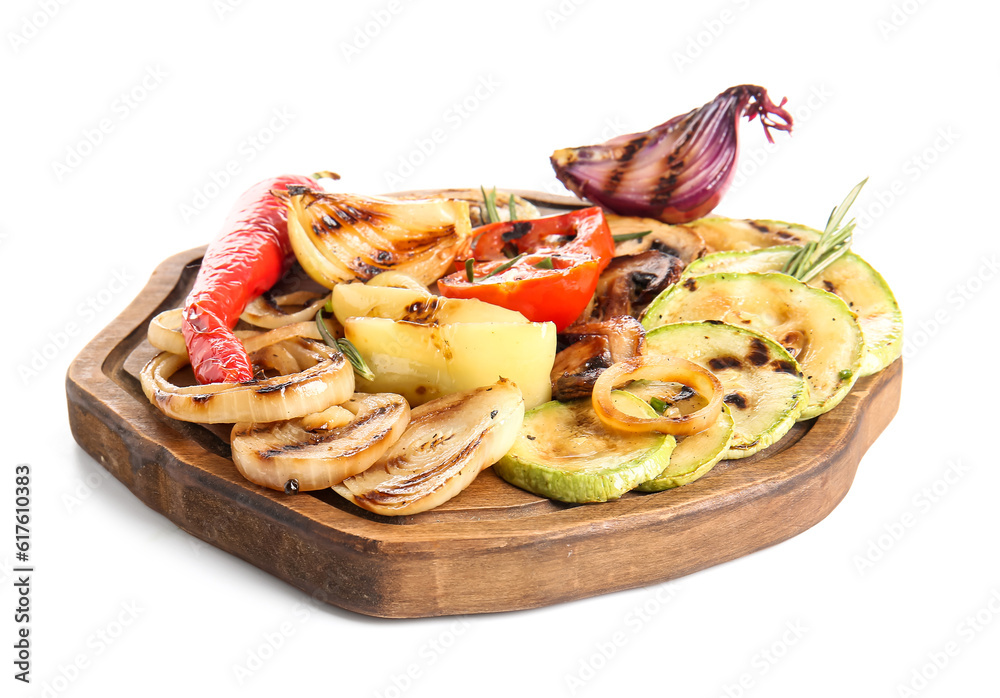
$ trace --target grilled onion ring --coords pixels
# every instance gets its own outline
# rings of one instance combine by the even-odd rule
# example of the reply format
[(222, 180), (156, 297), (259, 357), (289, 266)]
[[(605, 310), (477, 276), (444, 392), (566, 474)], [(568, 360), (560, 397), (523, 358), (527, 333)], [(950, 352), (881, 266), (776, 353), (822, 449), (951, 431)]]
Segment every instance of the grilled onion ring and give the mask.
[(244, 343), (250, 354), (282, 342), (282, 361), (294, 360), (298, 369), (295, 373), (242, 383), (219, 383), (179, 387), (168, 381), (174, 373), (188, 363), (188, 356), (164, 352), (151, 359), (141, 371), (140, 380), (146, 397), (167, 415), (178, 420), (205, 423), (270, 422), (290, 419), (325, 410), (350, 398), (354, 391), (354, 375), (352, 367), (341, 352), (295, 333), (308, 333), (307, 325), (316, 331), (314, 323), (301, 323), (245, 338)]
[(282, 491), (290, 480), (296, 480), (299, 492), (328, 488), (369, 468), (400, 438), (409, 422), (410, 409), (405, 399), (399, 395), (382, 393), (369, 395), (358, 393), (342, 406), (353, 417), (347, 425), (315, 424), (315, 415), (274, 423), (237, 423), (232, 430), (232, 458), (241, 474), (255, 484)]
[[(147, 332), (147, 339), (152, 346), (161, 351), (187, 357), (187, 351), (181, 329), (182, 309), (171, 309), (160, 313), (151, 320)], [(277, 327), (269, 333), (239, 330), (235, 334), (243, 340), (248, 352), (255, 351), (251, 346), (262, 347), (261, 340), (272, 344), (291, 337), (301, 337), (323, 341), (315, 321), (298, 322)], [(326, 316), (325, 321), (331, 334), (335, 337), (343, 337), (343, 330), (334, 318)], [(252, 339), (266, 335), (268, 339), (263, 340)]]
[[(712, 425), (717, 419), (722, 410), (723, 390), (721, 383), (711, 372), (687, 360), (662, 356), (640, 356), (633, 359), (613, 364), (600, 375), (594, 386), (592, 398), (593, 407), (600, 419), (608, 426), (621, 431), (636, 432), (657, 432), (679, 436), (686, 436), (700, 432)], [(706, 406), (690, 414), (677, 417), (665, 416), (646, 418), (629, 415), (614, 406), (611, 391), (629, 381), (640, 379), (682, 383), (709, 400)]]
[[(273, 329), (287, 325), (311, 320), (315, 317), (316, 313), (325, 303), (329, 295), (305, 291), (300, 291), (268, 299), (265, 294), (257, 297), (248, 304), (239, 318), (245, 322), (260, 328)], [(286, 306), (302, 306), (301, 310), (291, 313), (286, 313), (282, 308)]]
[(181, 330), (182, 316), (182, 309), (177, 308), (161, 312), (150, 321), (147, 333), (147, 339), (152, 346), (162, 351), (187, 357), (187, 350)]

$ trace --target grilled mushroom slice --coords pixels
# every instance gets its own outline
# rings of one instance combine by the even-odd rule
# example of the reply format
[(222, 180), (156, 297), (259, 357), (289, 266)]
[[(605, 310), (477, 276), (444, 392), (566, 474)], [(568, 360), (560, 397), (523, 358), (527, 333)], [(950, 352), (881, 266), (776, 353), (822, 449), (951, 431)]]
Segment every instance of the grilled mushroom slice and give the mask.
[(608, 339), (604, 336), (594, 335), (581, 339), (560, 352), (556, 356), (551, 375), (553, 399), (562, 401), (591, 396), (594, 384), (602, 371), (609, 367), (614, 363), (611, 357)]
[(642, 310), (662, 291), (680, 278), (686, 265), (676, 256), (653, 248), (637, 254), (615, 257), (601, 275), (598, 284), (591, 316), (595, 320), (599, 321), (620, 316), (638, 317)]
[(412, 410), (410, 424), (402, 436), (377, 463), (363, 473), (347, 478), (333, 490), (358, 506), (378, 514), (389, 516), (414, 514), (431, 509), (459, 494), (482, 470), (498, 461), (512, 446), (520, 430), (524, 414), (524, 403), (519, 389), (509, 380), (501, 379), (496, 384), (461, 393), (451, 394), (424, 404)]
[[(409, 421), (410, 409), (404, 398), (394, 394), (356, 394), (341, 406), (293, 420), (267, 423), (237, 423), (232, 430), (232, 457), (242, 475), (256, 484), (276, 490), (285, 490), (291, 481), (295, 481), (294, 490), (305, 491), (327, 488), (370, 467), (400, 438)], [(351, 419), (345, 424), (345, 411)]]
[(648, 231), (648, 235), (621, 241), (616, 244), (615, 256), (634, 255), (650, 250), (657, 250), (677, 257), (686, 265), (704, 255), (707, 250), (706, 244), (698, 232), (688, 227), (671, 225), (649, 218), (622, 216), (605, 212), (605, 218), (609, 225), (614, 236), (636, 235)]
[(553, 399), (566, 400), (589, 396), (599, 375), (614, 363), (628, 360), (642, 353), (644, 344), (645, 332), (642, 326), (635, 318), (626, 315), (612, 318), (608, 320), (572, 326), (562, 335), (564, 340), (573, 343), (557, 354), (551, 374)]

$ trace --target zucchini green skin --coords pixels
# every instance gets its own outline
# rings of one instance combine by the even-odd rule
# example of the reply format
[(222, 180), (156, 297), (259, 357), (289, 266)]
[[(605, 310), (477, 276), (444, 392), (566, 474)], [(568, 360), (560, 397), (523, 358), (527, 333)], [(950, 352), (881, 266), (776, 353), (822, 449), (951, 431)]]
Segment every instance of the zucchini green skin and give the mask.
[[(649, 444), (630, 453), (622, 447), (623, 456), (615, 458), (615, 441), (625, 442), (625, 437), (604, 427), (593, 412), (589, 398), (568, 402), (551, 401), (535, 408), (527, 413), (520, 433), (513, 447), (492, 467), (498, 475), (511, 484), (538, 495), (570, 503), (602, 502), (616, 499), (639, 484), (652, 479), (666, 469), (677, 441), (670, 435), (642, 435)], [(590, 470), (586, 469), (587, 457), (580, 457), (576, 462), (578, 468), (559, 467), (558, 457), (548, 458), (538, 450), (548, 445), (565, 444), (570, 442), (569, 434), (562, 430), (541, 429), (539, 423), (552, 416), (564, 419), (581, 427), (573, 433), (577, 439), (592, 439), (600, 459), (610, 461), (607, 465)], [(565, 412), (552, 415), (556, 409)]]
[(647, 332), (646, 354), (673, 356), (691, 361), (716, 374), (722, 384), (735, 423), (731, 439), (724, 456), (725, 460), (748, 457), (779, 441), (796, 423), (809, 403), (809, 389), (799, 364), (782, 346), (767, 336), (749, 329), (723, 323), (681, 322), (664, 325)]
[(654, 478), (638, 485), (635, 490), (646, 492), (656, 492), (689, 484), (708, 473), (714, 466), (726, 456), (733, 434), (734, 421), (728, 405), (724, 405), (724, 409), (715, 423), (703, 432), (683, 438), (677, 445), (672, 454), (670, 463), (666, 469)]
[(715, 273), (697, 277), (689, 277), (662, 292), (645, 311), (641, 321), (647, 331), (668, 323), (692, 321), (718, 321), (746, 327), (767, 335), (787, 348), (793, 340), (804, 344), (797, 356), (810, 388), (810, 400), (799, 419), (810, 419), (832, 409), (846, 396), (859, 376), (864, 354), (864, 340), (855, 315), (843, 300), (829, 292), (808, 286), (788, 275), (777, 273)]
[[(903, 336), (903, 322), (902, 313), (891, 289), (883, 277), (865, 260), (853, 252), (848, 252), (808, 282), (809, 286), (831, 292), (842, 298), (856, 315), (864, 338), (865, 348), (859, 376), (865, 376), (877, 373), (895, 361), (902, 354)], [(779, 272), (797, 248), (793, 246), (778, 246), (760, 250), (717, 252), (694, 261), (686, 270), (683, 278), (721, 272)]]

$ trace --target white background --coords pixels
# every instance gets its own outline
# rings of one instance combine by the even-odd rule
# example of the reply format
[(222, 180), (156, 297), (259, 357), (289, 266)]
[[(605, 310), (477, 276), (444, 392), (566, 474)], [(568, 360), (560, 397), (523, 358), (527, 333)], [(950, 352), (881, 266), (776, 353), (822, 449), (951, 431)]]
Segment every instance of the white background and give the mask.
[[(789, 0), (642, 3), (608, 0), (492, 3), (370, 0), (351, 3), (289, 2), (53, 2), (8, 0), (1, 14), (0, 244), (8, 322), (3, 345), (5, 466), (1, 485), (0, 692), (4, 695), (254, 695), (574, 695), (793, 696), (996, 695), (995, 664), (1000, 642), (1000, 587), (995, 433), (997, 278), (996, 226), (997, 4), (859, 0), (820, 4)], [(872, 177), (855, 211), (863, 220), (855, 245), (890, 281), (907, 317), (906, 377), (900, 414), (862, 461), (851, 493), (825, 521), (787, 543), (658, 588), (640, 589), (528, 612), (401, 622), (370, 619), (330, 607), (309, 608), (301, 592), (189, 536), (143, 505), (75, 445), (67, 425), (63, 381), (68, 362), (137, 294), (159, 261), (211, 239), (238, 193), (256, 181), (285, 172), (339, 171), (343, 190), (365, 192), (448, 186), (553, 187), (549, 152), (653, 126), (745, 81), (765, 86), (796, 114), (796, 131), (769, 150), (757, 123), (744, 124), (740, 175), (717, 212), (733, 216), (781, 218), (822, 227), (830, 208), (863, 176)], [(13, 466), (31, 463), (34, 481), (33, 684), (13, 681)], [(236, 670), (260, 653), (269, 658), (241, 681)], [(211, 183), (231, 160), (239, 172), (220, 188)], [(103, 122), (104, 132), (93, 147), (86, 140)]]

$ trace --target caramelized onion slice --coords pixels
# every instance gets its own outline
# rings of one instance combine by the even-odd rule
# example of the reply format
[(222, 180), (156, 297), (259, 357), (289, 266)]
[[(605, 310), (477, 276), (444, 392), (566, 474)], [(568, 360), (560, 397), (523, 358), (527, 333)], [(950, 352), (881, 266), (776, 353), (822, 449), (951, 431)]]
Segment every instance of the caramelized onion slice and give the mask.
[[(159, 350), (187, 358), (187, 351), (181, 331), (181, 309), (171, 309), (160, 313), (151, 320), (147, 332), (147, 339), (152, 346)], [(279, 326), (269, 332), (248, 331), (244, 330), (237, 331), (236, 335), (241, 338), (247, 351), (251, 352), (289, 338), (299, 337), (323, 341), (316, 322), (310, 320)], [(335, 319), (327, 317), (324, 320), (331, 335), (335, 337), (343, 337), (343, 329)]]
[(334, 490), (359, 507), (387, 516), (415, 514), (433, 508), (457, 495), (485, 468), (494, 464), (511, 448), (521, 428), (524, 414), (524, 403), (520, 390), (510, 380), (502, 379), (493, 385), (448, 395), (426, 403), (412, 410), (410, 423), (403, 435), (371, 468), (336, 485)]
[(187, 350), (181, 330), (182, 314), (182, 309), (176, 308), (161, 312), (150, 321), (147, 331), (147, 339), (152, 346), (161, 351), (187, 357)]
[[(329, 295), (305, 291), (300, 291), (272, 298), (264, 293), (249, 303), (240, 318), (245, 322), (260, 328), (272, 329), (291, 324), (308, 321), (315, 317), (316, 313), (326, 302)], [(292, 312), (286, 311), (290, 307), (296, 307), (300, 309)]]
[[(284, 490), (291, 480), (296, 480), (296, 490), (307, 491), (327, 488), (365, 470), (378, 460), (400, 437), (409, 422), (410, 409), (405, 399), (398, 395), (384, 393), (372, 395), (357, 393), (340, 407), (335, 407), (318, 414), (274, 423), (237, 423), (232, 430), (232, 457), (242, 475), (256, 484), (276, 490)], [(340, 425), (334, 420), (341, 410), (351, 413), (352, 419), (346, 424)]]
[(283, 350), (280, 354), (282, 361), (293, 360), (298, 370), (294, 373), (242, 383), (220, 383), (179, 387), (170, 381), (171, 376), (188, 363), (188, 356), (164, 352), (151, 359), (140, 372), (140, 381), (147, 398), (167, 415), (178, 420), (206, 423), (267, 422), (291, 419), (324, 410), (347, 400), (354, 393), (354, 376), (352, 368), (342, 353), (323, 344), (290, 333), (294, 325), (244, 339), (246, 348), (259, 363), (263, 357), (252, 354), (280, 342)]
[[(595, 383), (592, 398), (593, 406), (600, 419), (609, 427), (628, 432), (657, 432), (679, 436), (685, 436), (701, 432), (715, 422), (722, 410), (723, 389), (719, 380), (709, 371), (687, 360), (662, 356), (642, 356), (615, 364), (603, 372)], [(640, 379), (680, 383), (689, 387), (706, 399), (707, 403), (703, 408), (686, 415), (651, 418), (638, 417), (626, 413), (616, 407), (612, 397), (612, 391), (630, 381)]]

